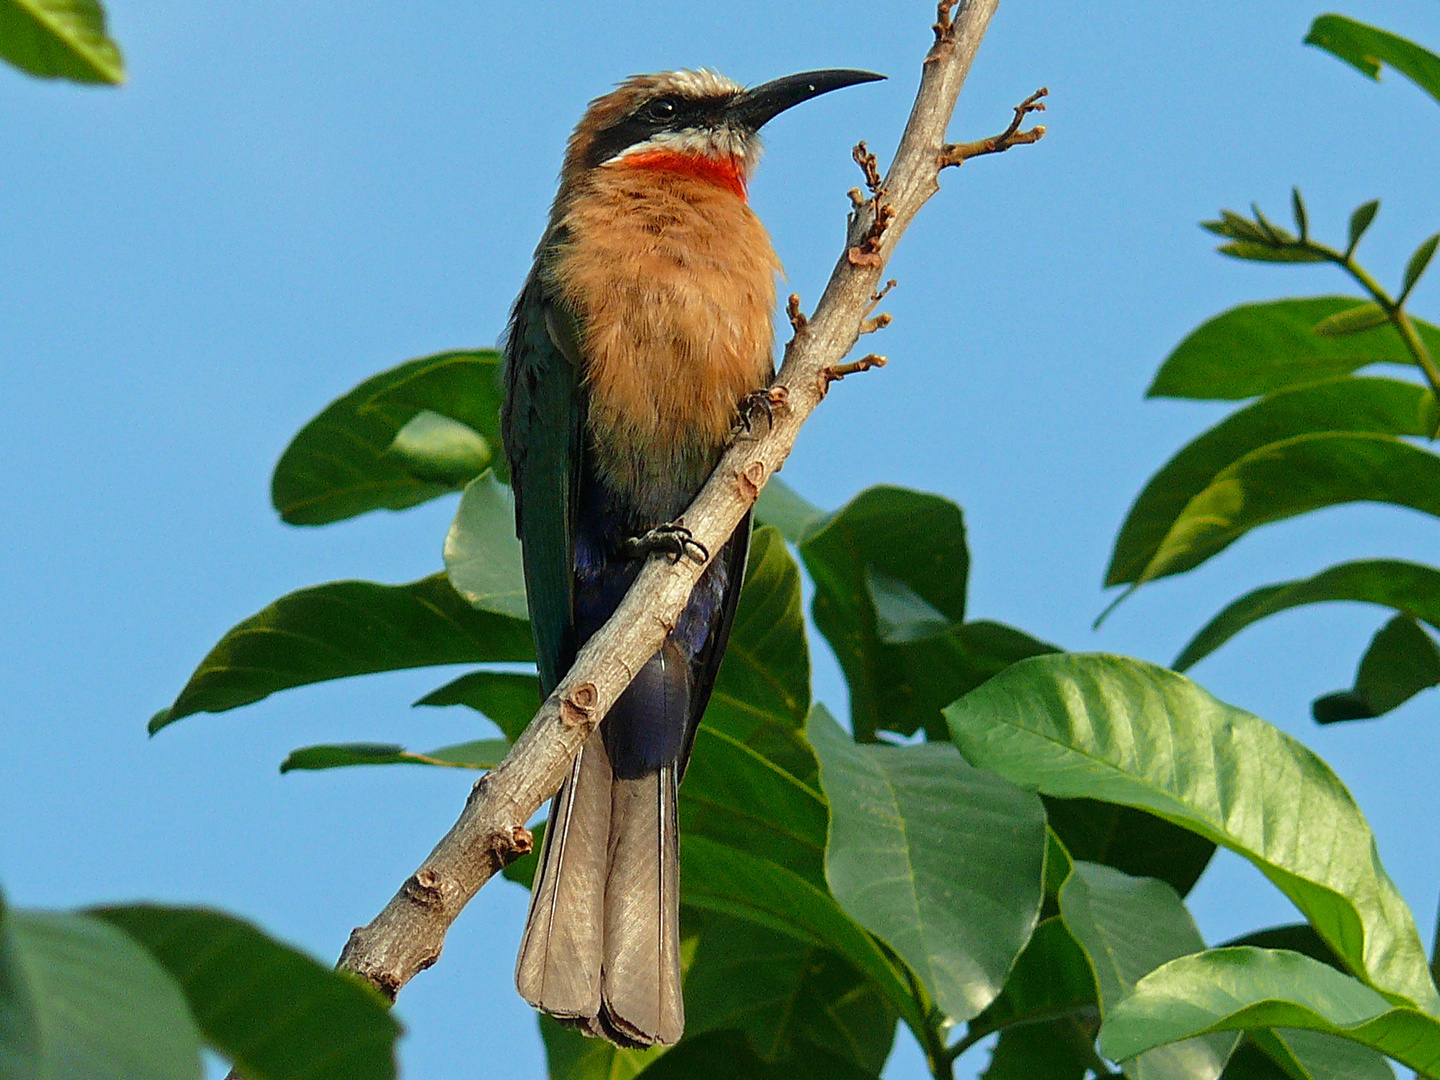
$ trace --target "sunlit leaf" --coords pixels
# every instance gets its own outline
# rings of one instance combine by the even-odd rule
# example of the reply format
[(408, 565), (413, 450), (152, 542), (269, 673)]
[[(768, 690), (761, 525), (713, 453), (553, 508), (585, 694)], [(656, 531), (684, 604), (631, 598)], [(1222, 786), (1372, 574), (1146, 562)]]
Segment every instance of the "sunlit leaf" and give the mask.
[(495, 767), (510, 749), (510, 743), (503, 739), (488, 739), (456, 744), (421, 753), (408, 751), (396, 744), (358, 743), (319, 745), (301, 748), (290, 752), (280, 766), (281, 773), (298, 770), (322, 770), (340, 767), (368, 765), (407, 764), (485, 770)]
[(969, 767), (951, 744), (892, 747), (858, 744), (818, 705), (806, 730), (821, 762), (821, 781), (832, 812), (825, 864), (831, 891), (848, 913), (889, 945), (910, 965), (946, 1016), (966, 1021), (990, 1004), (1000, 992), (1008, 971), (1035, 927), (1042, 897), (1045, 819), (1040, 801), (989, 773)]
[(60, 77), (83, 83), (124, 83), (126, 74), (119, 47), (107, 36), (105, 10), (94, 0), (0, 0), (0, 56), (25, 72), (42, 77)]
[(1134, 582), (1143, 572), (1190, 501), (1203, 492), (1222, 470), (1258, 448), (1303, 434), (1330, 431), (1368, 432), (1418, 436), (1427, 434), (1434, 405), (1431, 393), (1419, 385), (1389, 378), (1340, 376), (1281, 390), (1235, 412), (1182, 448), (1150, 479), (1134, 503), (1117, 538), (1104, 584), (1108, 586)]
[(1411, 912), (1379, 862), (1373, 835), (1345, 786), (1313, 752), (1263, 720), (1220, 702), (1183, 676), (1128, 658), (1063, 654), (1020, 662), (946, 710), (955, 742), (972, 764), (998, 772), (1016, 784), (1056, 796), (1093, 798), (1143, 808), (1230, 848), (1255, 864), (1292, 901), (1355, 974), (1394, 999), (1440, 1009), (1440, 1003)]
[(1219, 246), (1216, 250), (1220, 253), (1240, 260), (1283, 263), (1313, 263), (1326, 261), (1324, 256), (1303, 247), (1291, 246), (1277, 246), (1267, 243), (1259, 243), (1248, 241), (1236, 241)]
[(806, 500), (780, 478), (773, 475), (767, 482), (756, 503), (755, 512), (757, 524), (775, 526), (788, 542), (798, 544), (803, 540), (812, 527), (822, 522), (827, 514)]
[(1321, 320), (1314, 328), (1314, 332), (1322, 336), (1341, 336), (1371, 330), (1384, 325), (1390, 318), (1389, 314), (1377, 304), (1367, 303), (1337, 313)]
[(1359, 981), (1313, 959), (1291, 952), (1242, 947), (1213, 950), (1170, 962), (1141, 980), (1131, 995), (1108, 1014), (1099, 1038), (1108, 1057), (1123, 1061), (1149, 1049), (1203, 1033), (1272, 1027), (1305, 1029), (1356, 1041), (1432, 1077), (1440, 1071), (1440, 1018), (1412, 1007), (1397, 1007)]
[(1087, 954), (1057, 915), (1040, 923), (1012, 967), (1000, 996), (968, 1025), (966, 1038), (977, 1038), (994, 1031), (1035, 1022), (1062, 1014), (1070, 1014), (1079, 1019), (1093, 1019), (1096, 1028), (1099, 1022), (1098, 991), (1094, 972)]
[(172, 706), (151, 718), (150, 732), (199, 711), (220, 712), (257, 701), (279, 690), (343, 677), (440, 664), (534, 659), (528, 623), (475, 609), (456, 593), (442, 573), (409, 584), (392, 586), (356, 581), (336, 582), (293, 592), (231, 629), (206, 656)]
[(588, 1037), (572, 1027), (564, 1026), (547, 1014), (538, 1014), (540, 1031), (546, 1052), (549, 1080), (630, 1080), (670, 1048), (659, 1046), (645, 1050), (620, 1048), (602, 1039)]
[(392, 441), (388, 454), (399, 460), (407, 472), (418, 480), (439, 482), (449, 488), (462, 487), (486, 468), (493, 456), (491, 445), (478, 432), (464, 424), (424, 409), (403, 426)]
[(487, 470), (466, 486), (443, 548), (446, 571), (453, 588), (475, 607), (517, 619), (529, 619), (520, 543), (515, 534), (514, 499), (510, 488), (500, 483), (492, 471)]
[[(375, 375), (332, 403), (298, 433), (282, 455), (272, 479), (272, 502), (286, 523), (317, 526), (377, 509), (401, 510), (461, 488), (489, 464), (503, 481), (509, 477), (499, 434), (499, 353), (492, 351), (460, 351), (420, 358)], [(395, 441), (417, 417), (427, 412), (464, 426), (472, 434), (464, 439), (467, 450), (456, 456), (455, 430), (450, 429), (444, 469), (431, 457), (425, 457), (416, 439)]]
[(1434, 98), (1440, 102), (1440, 58), (1413, 42), (1392, 33), (1337, 14), (1325, 14), (1314, 20), (1304, 42), (1320, 47), (1373, 79), (1378, 79), (1381, 65), (1386, 63), (1410, 79)]
[[(1413, 364), (1413, 359), (1393, 326), (1341, 337), (1323, 337), (1312, 330), (1324, 318), (1355, 307), (1359, 301), (1354, 297), (1330, 296), (1242, 305), (1214, 317), (1192, 332), (1165, 360), (1146, 394), (1151, 397), (1175, 397), (1208, 400), (1238, 400), (1350, 372), (1374, 363)], [(1415, 320), (1416, 329), (1433, 354), (1440, 351), (1440, 328)]]

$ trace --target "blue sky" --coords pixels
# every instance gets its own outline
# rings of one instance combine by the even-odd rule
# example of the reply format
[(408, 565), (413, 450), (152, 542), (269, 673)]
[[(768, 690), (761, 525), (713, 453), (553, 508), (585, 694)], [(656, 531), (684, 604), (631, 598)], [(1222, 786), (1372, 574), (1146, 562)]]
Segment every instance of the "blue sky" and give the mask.
[[(435, 571), (454, 500), (310, 531), (283, 527), (268, 506), (268, 472), (291, 434), (330, 400), (376, 370), (440, 349), (494, 344), (543, 224), (565, 137), (588, 100), (628, 73), (704, 64), (748, 83), (819, 66), (865, 66), (893, 77), (812, 102), (774, 122), (751, 201), (770, 228), (794, 289), (812, 306), (838, 252), (855, 140), (889, 152), (910, 104), (934, 6), (922, 3), (545, 4), (188, 4), (114, 0), (109, 11), (132, 75), (120, 91), (41, 83), (0, 68), (0, 403), (0, 709), (8, 748), (0, 768), (0, 881), (16, 904), (65, 906), (135, 897), (223, 905), (328, 959), (380, 907), (455, 817), (469, 779), (405, 768), (279, 777), (275, 765), (295, 745), (363, 739), (432, 746), (473, 736), (479, 726), (456, 710), (409, 710), (447, 671), (401, 674), (294, 691), (240, 712), (191, 718), (148, 741), (143, 728), (223, 630), (284, 592), (336, 577), (404, 581)], [(949, 172), (892, 263), (894, 326), (864, 344), (890, 356), (889, 368), (839, 385), (805, 431), (784, 479), (825, 507), (880, 481), (939, 491), (965, 507), (973, 556), (971, 610), (1074, 649), (1117, 651), (1165, 662), (1221, 604), (1248, 588), (1354, 557), (1388, 555), (1435, 562), (1436, 522), (1398, 509), (1347, 507), (1254, 534), (1197, 572), (1146, 588), (1094, 633), (1108, 548), (1135, 492), (1168, 455), (1226, 410), (1141, 398), (1155, 366), (1191, 327), (1234, 302), (1346, 289), (1334, 271), (1243, 266), (1217, 257), (1196, 221), (1255, 198), (1279, 216), (1298, 182), (1318, 234), (1339, 237), (1352, 207), (1379, 196), (1384, 208), (1362, 251), (1381, 279), (1394, 283), (1411, 248), (1439, 226), (1440, 108), (1394, 74), (1377, 87), (1300, 41), (1319, 7), (1288, 0), (1181, 5), (1010, 1), (993, 22), (951, 131), (957, 139), (993, 134), (1018, 100), (1043, 83), (1053, 90), (1043, 143)], [(1347, 685), (1380, 612), (1336, 605), (1287, 614), (1248, 632), (1192, 672), (1208, 689), (1302, 737), (1341, 773), (1375, 825), (1383, 858), (1429, 935), (1440, 879), (1433, 770), (1440, 744), (1432, 693), (1378, 723), (1318, 730), (1307, 717), (1311, 697)], [(404, 1067), (409, 1076), (530, 1077), (543, 1068), (533, 1020), (510, 986), (525, 894), (497, 881), (458, 920), (441, 961), (403, 993)], [(1287, 903), (1239, 861), (1219, 858), (1192, 905), (1209, 942), (1294, 916)], [(1440, 4), (1355, 0), (1344, 12), (1440, 47)], [(840, 710), (845, 700), (832, 660), (817, 655), (817, 695)], [(922, 1077), (919, 1054), (903, 1035), (886, 1076)], [(1440, 320), (1440, 277), (1416, 291), (1415, 312)]]

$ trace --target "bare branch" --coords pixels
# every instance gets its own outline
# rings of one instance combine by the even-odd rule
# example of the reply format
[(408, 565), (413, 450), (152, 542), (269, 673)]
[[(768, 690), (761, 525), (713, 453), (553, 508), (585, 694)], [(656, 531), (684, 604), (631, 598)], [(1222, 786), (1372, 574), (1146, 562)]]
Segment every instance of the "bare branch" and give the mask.
[(941, 148), (939, 160), (940, 167), (959, 166), (972, 157), (1003, 152), (1016, 145), (1032, 144), (1040, 140), (1046, 133), (1046, 128), (1041, 124), (1027, 130), (1020, 130), (1025, 116), (1033, 112), (1044, 111), (1047, 107), (1041, 99), (1048, 95), (1048, 88), (1042, 87), (1014, 108), (1014, 117), (1004, 132), (991, 138), (968, 143), (948, 144)]
[[(409, 979), (438, 959), (447, 929), (465, 905), (498, 870), (530, 848), (525, 823), (559, 787), (576, 752), (634, 675), (658, 648), (677, 621), (704, 567), (689, 559), (651, 559), (612, 618), (583, 647), (569, 671), (502, 762), (476, 783), (457, 822), (375, 919), (352, 933), (339, 965), (361, 975), (392, 998)], [(935, 42), (925, 59), (919, 92), (889, 172), (881, 181), (876, 165), (871, 195), (851, 212), (846, 247), (812, 316), (805, 320), (794, 297), (787, 308), (795, 332), (770, 395), (771, 421), (764, 435), (736, 438), (682, 522), (709, 552), (719, 551), (792, 448), (801, 426), (835, 379), (884, 363), (876, 355), (843, 365), (875, 303), (880, 275), (901, 234), (937, 187), (939, 152), (960, 90), (998, 0), (947, 0), (939, 4)]]

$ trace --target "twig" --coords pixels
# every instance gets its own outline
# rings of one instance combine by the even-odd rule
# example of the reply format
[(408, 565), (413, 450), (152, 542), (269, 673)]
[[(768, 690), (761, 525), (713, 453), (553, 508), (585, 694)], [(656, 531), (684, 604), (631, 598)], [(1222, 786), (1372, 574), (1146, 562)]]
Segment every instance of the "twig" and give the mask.
[[(392, 998), (414, 975), (437, 961), (449, 926), (476, 892), (504, 865), (529, 848), (526, 820), (556, 791), (583, 742), (643, 664), (657, 651), (683, 611), (703, 567), (688, 559), (672, 563), (657, 559), (649, 561), (615, 614), (583, 647), (567, 674), (501, 763), (476, 783), (457, 822), (375, 919), (351, 933), (339, 965), (362, 976)], [(937, 156), (957, 97), (999, 0), (968, 0), (962, 4), (941, 2), (935, 42), (925, 59), (920, 88), (893, 164), (882, 184), (890, 216), (883, 230), (873, 229), (881, 208), (871, 200), (852, 214), (846, 248), (813, 315), (796, 327), (775, 386), (784, 402), (763, 436), (736, 440), (683, 518), (692, 535), (711, 552), (718, 552), (792, 448), (802, 424), (824, 396), (825, 377), (854, 346), (886, 261), (922, 204), (937, 190)], [(856, 264), (847, 253), (871, 236), (873, 259)], [(790, 306), (794, 323), (798, 300)]]
[(1045, 135), (1047, 129), (1041, 124), (1027, 130), (1020, 130), (1025, 116), (1033, 112), (1044, 111), (1046, 107), (1041, 99), (1048, 95), (1048, 89), (1042, 87), (1014, 108), (1014, 116), (1006, 130), (997, 136), (972, 142), (946, 145), (941, 149), (939, 160), (940, 167), (958, 166), (968, 159), (979, 156), (1003, 152), (1016, 145), (1035, 143)]
[(827, 366), (821, 370), (820, 375), (826, 390), (831, 383), (839, 381), (850, 375), (864, 372), (876, 368), (884, 367), (889, 361), (886, 357), (873, 353), (867, 355), (856, 361), (844, 364)]

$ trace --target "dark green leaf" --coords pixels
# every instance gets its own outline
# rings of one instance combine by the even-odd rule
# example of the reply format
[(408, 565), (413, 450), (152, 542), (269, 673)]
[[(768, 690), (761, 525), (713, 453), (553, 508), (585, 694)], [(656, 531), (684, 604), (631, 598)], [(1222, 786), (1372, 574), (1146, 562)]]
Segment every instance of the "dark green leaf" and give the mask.
[(136, 905), (95, 909), (93, 914), (138, 940), (179, 984), (208, 1042), (240, 1067), (251, 1080), (389, 1080), (396, 1075), (394, 1047), (401, 1030), (378, 993), (367, 984), (277, 942), (243, 920), (209, 910)]
[(1052, 917), (1040, 923), (1011, 970), (1001, 994), (990, 1006), (969, 1023), (966, 1039), (977, 1039), (987, 1033), (1063, 1014), (1073, 1014), (1077, 1020), (1093, 1021), (1098, 1028), (1098, 993), (1094, 972), (1087, 954), (1059, 917)]
[(201, 1036), (177, 982), (132, 938), (97, 918), (79, 914), (16, 911), (0, 909), (0, 984), (8, 991), (0, 1000), (0, 1077), (17, 1080), (201, 1080)]
[(1268, 243), (1259, 243), (1248, 241), (1236, 241), (1219, 246), (1216, 250), (1220, 253), (1240, 260), (1283, 263), (1313, 263), (1325, 261), (1325, 257), (1304, 247), (1294, 246), (1273, 246)]
[(1399, 706), (1421, 691), (1440, 684), (1440, 651), (1431, 637), (1409, 615), (1397, 615), (1376, 634), (1361, 661), (1354, 689), (1320, 698), (1313, 705), (1314, 718), (1321, 723), (1377, 717)]
[(417, 701), (415, 705), (434, 706), (464, 705), (481, 713), (495, 723), (511, 742), (517, 740), (536, 713), (541, 703), (539, 680), (533, 675), (480, 671), (466, 674), (439, 688)]
[[(461, 488), (489, 463), (504, 480), (508, 476), (499, 434), (499, 354), (492, 351), (464, 351), (438, 354), (408, 362), (370, 378), (328, 406), (296, 435), (281, 457), (272, 480), (272, 502), (286, 522), (298, 525), (326, 524), (380, 508), (400, 510)], [(423, 422), (397, 444), (397, 439), (420, 414), (436, 415), (467, 427), (469, 434)]]
[(527, 622), (475, 609), (454, 591), (442, 573), (406, 585), (390, 586), (358, 581), (335, 582), (291, 593), (231, 629), (206, 656), (172, 706), (151, 718), (150, 733), (198, 711), (219, 712), (257, 701), (279, 690), (343, 677), (438, 664), (533, 660), (533, 647)]
[(1239, 598), (1219, 613), (1186, 645), (1174, 663), (1175, 669), (1185, 671), (1251, 624), (1279, 612), (1299, 606), (1334, 601), (1364, 602), (1388, 607), (1440, 628), (1440, 570), (1397, 560), (1365, 560), (1335, 565), (1312, 577), (1268, 585)]
[(309, 746), (292, 751), (280, 765), (280, 773), (296, 770), (318, 770), (363, 765), (412, 764), (486, 770), (495, 767), (509, 750), (511, 744), (505, 739), (489, 739), (451, 745), (422, 753), (407, 751), (397, 744), (353, 743)]
[(1285, 949), (1303, 954), (1345, 973), (1345, 963), (1308, 923), (1295, 923), (1262, 929), (1225, 942), (1223, 947), (1238, 946), (1251, 946), (1268, 949)]
[(1325, 14), (1313, 21), (1305, 42), (1320, 47), (1373, 79), (1378, 79), (1381, 64), (1389, 64), (1440, 102), (1440, 58), (1413, 42), (1394, 34), (1337, 14)]
[(1389, 378), (1337, 376), (1310, 384), (1282, 389), (1235, 412), (1184, 447), (1152, 477), (1134, 503), (1117, 538), (1105, 582), (1108, 587), (1137, 580), (1191, 500), (1200, 494), (1224, 468), (1263, 446), (1304, 434), (1329, 431), (1368, 432), (1418, 436), (1427, 435), (1434, 401), (1430, 391), (1415, 384)]
[(1393, 1071), (1383, 1056), (1370, 1049), (1337, 1037), (1296, 1029), (1260, 1029), (1247, 1035), (1227, 1064), (1220, 1080), (1395, 1080)]
[(1093, 1045), (1094, 1035), (1083, 1022), (1069, 1016), (1056, 1020), (1029, 1024), (1004, 1031), (995, 1046), (990, 1064), (981, 1075), (981, 1080), (1083, 1080), (1090, 1075), (1105, 1076), (1108, 1072)]
[(1248, 1030), (1267, 1027), (1298, 1028), (1346, 1038), (1383, 1053), (1432, 1077), (1440, 1070), (1440, 1019), (1411, 1007), (1394, 1007), (1380, 994), (1351, 977), (1298, 953), (1242, 947), (1212, 950), (1172, 961), (1142, 979), (1132, 994), (1108, 1014), (1099, 1038), (1106, 1055), (1121, 1062), (1149, 1049), (1205, 1032)]
[(842, 956), (883, 995), (912, 1028), (919, 1029), (925, 1020), (902, 974), (868, 934), (843, 911), (829, 894), (806, 881), (803, 877), (766, 860), (702, 836), (682, 832), (682, 902), (704, 910), (745, 919), (779, 931), (802, 941), (822, 945)]
[[(1109, 867), (1078, 861), (1060, 894), (1060, 906), (1063, 923), (1090, 958), (1103, 1014), (1108, 1015), (1133, 989), (1140, 978), (1170, 960), (1205, 949), (1203, 939), (1178, 894), (1166, 884), (1150, 878), (1133, 878)], [(1218, 1034), (1152, 1050), (1126, 1065), (1129, 1080), (1183, 1080), (1218, 1077), (1238, 1037)]]
[[(1323, 337), (1312, 332), (1317, 323), (1333, 314), (1355, 307), (1358, 301), (1353, 297), (1327, 296), (1238, 306), (1204, 323), (1192, 333), (1167, 357), (1146, 394), (1151, 397), (1175, 397), (1208, 400), (1238, 400), (1336, 375), (1345, 374), (1374, 363), (1414, 364), (1401, 336), (1391, 327), (1344, 337)], [(1433, 353), (1440, 351), (1440, 328), (1416, 321), (1417, 331)]]
[(907, 747), (866, 746), (856, 742), (818, 705), (806, 729), (820, 761), (822, 784), (831, 809), (830, 832), (824, 863), (832, 894), (851, 916), (878, 936), (908, 963), (945, 1014), (956, 1022), (976, 1016), (999, 995), (1009, 969), (1035, 927), (1043, 894), (1045, 816), (1039, 800), (989, 773), (969, 767), (952, 745), (936, 744)]
[(449, 580), (456, 591), (477, 608), (518, 619), (529, 619), (520, 543), (516, 537), (513, 492), (498, 481), (492, 471), (488, 470), (467, 484), (444, 544), (444, 559)]
[(1261, 228), (1257, 224), (1230, 210), (1221, 210), (1221, 219), (1201, 222), (1201, 227), (1214, 234), (1240, 241), (1252, 242), (1259, 244), (1269, 244), (1269, 239)]
[(748, 746), (801, 781), (814, 787), (817, 766), (802, 733), (810, 704), (810, 666), (803, 614), (799, 570), (779, 534), (774, 528), (757, 528), (752, 537), (744, 584), (729, 642), (704, 719), (705, 725)]
[(660, 1045), (646, 1050), (622, 1049), (602, 1039), (587, 1037), (574, 1028), (562, 1025), (547, 1014), (538, 1014), (539, 1026), (546, 1052), (549, 1080), (630, 1080), (669, 1049)]
[(819, 889), (825, 888), (824, 867), (827, 821), (826, 805), (818, 791), (805, 784), (734, 737), (707, 724), (698, 730), (694, 751), (680, 791), (679, 803), (681, 834), (704, 836), (785, 867)]
[(1344, 432), (1323, 432), (1292, 437), (1251, 451), (1216, 474), (1207, 487), (1188, 501), (1136, 581), (1141, 584), (1192, 569), (1214, 556), (1254, 528), (1326, 507), (1355, 502), (1374, 502), (1406, 507), (1440, 517), (1440, 457), (1388, 435)]
[(118, 46), (107, 36), (105, 12), (96, 0), (0, 0), (0, 56), (22, 70), (41, 77), (60, 77), (79, 82), (120, 84), (125, 81), (124, 63)]
[(1402, 303), (1418, 282), (1434, 255), (1437, 247), (1440, 243), (1440, 234), (1435, 234), (1420, 244), (1407, 264), (1403, 280), (1401, 294), (1399, 299)]
[(1183, 895), (1189, 892), (1208, 865), (1216, 847), (1213, 842), (1164, 819), (1134, 808), (1086, 799), (1063, 799), (1045, 796), (1044, 801), (1050, 826), (1073, 858), (1110, 866), (1133, 876), (1158, 878)]
[(1389, 321), (1390, 315), (1376, 303), (1366, 303), (1337, 313), (1321, 320), (1314, 328), (1314, 332), (1322, 336), (1341, 336), (1371, 330), (1384, 325)]
[(684, 982), (688, 1037), (709, 1031), (744, 1030), (754, 1053), (766, 1062), (777, 1062), (807, 1053), (807, 1045), (823, 1047), (870, 1074), (879, 1074), (893, 1045), (897, 1014), (884, 998), (839, 956), (820, 947), (749, 922), (720, 917), (704, 929)]
[(718, 1076), (728, 1080), (875, 1080), (875, 1074), (858, 1068), (825, 1048), (807, 1045), (796, 1057), (775, 1063), (764, 1061), (750, 1047), (743, 1033), (736, 1031), (717, 1031), (684, 1040), (649, 1066), (641, 1075), (646, 1080), (715, 1080)]
[(1373, 200), (1360, 206), (1352, 213), (1349, 223), (1349, 231), (1347, 255), (1353, 254), (1363, 236), (1373, 222), (1381, 205), (1378, 200)]
[(776, 527), (788, 542), (798, 544), (805, 538), (812, 527), (822, 522), (827, 514), (807, 501), (779, 478), (772, 476), (763, 488), (755, 506), (755, 516), (758, 524)]
[(1331, 770), (1305, 746), (1257, 717), (1221, 703), (1188, 679), (1143, 662), (1119, 657), (1063, 655), (1024, 660), (946, 710), (955, 742), (972, 764), (994, 770), (1019, 785), (1062, 797), (1089, 797), (1145, 809), (1229, 847), (1253, 863), (1290, 898), (1352, 971), (1383, 992), (1433, 1009), (1440, 1004), (1413, 916), (1379, 862), (1372, 833), (1350, 794)]

